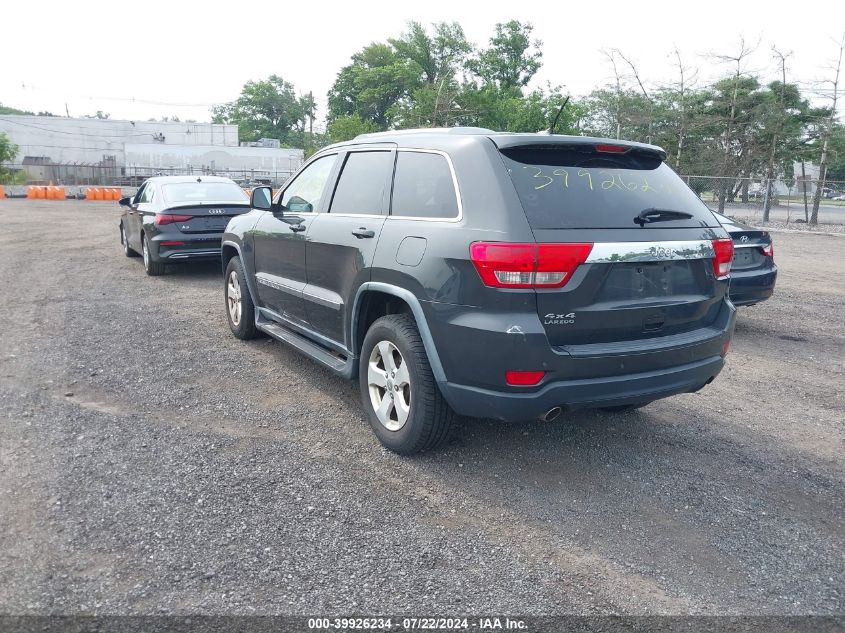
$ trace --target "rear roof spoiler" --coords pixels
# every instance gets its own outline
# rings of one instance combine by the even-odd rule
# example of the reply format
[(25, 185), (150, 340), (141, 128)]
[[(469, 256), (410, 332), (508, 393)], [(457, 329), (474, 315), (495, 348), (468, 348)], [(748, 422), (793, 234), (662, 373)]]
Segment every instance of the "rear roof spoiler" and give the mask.
[(539, 148), (549, 148), (555, 146), (567, 147), (608, 145), (625, 147), (640, 154), (645, 154), (658, 157), (662, 160), (666, 160), (667, 156), (666, 152), (659, 146), (635, 142), (593, 137), (539, 134), (496, 134), (488, 136), (499, 149), (526, 148), (532, 147)]

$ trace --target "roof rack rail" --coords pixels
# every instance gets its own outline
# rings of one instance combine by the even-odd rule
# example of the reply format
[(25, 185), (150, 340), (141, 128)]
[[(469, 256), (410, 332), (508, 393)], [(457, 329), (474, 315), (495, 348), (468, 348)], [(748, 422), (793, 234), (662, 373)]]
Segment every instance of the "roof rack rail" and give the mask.
[(440, 128), (418, 128), (387, 131), (361, 134), (355, 137), (355, 140), (377, 138), (400, 135), (429, 134), (464, 134), (468, 135), (475, 134), (479, 135), (490, 134), (496, 134), (494, 130), (478, 127), (442, 127)]

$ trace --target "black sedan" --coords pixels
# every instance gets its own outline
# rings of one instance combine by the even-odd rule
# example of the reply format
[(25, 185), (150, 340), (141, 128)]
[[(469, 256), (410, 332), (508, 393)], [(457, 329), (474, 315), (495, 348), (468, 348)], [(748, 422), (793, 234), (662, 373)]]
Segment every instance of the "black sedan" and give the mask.
[(749, 226), (715, 212), (713, 213), (730, 235), (734, 244), (734, 256), (731, 268), (730, 297), (733, 303), (738, 306), (750, 306), (765, 300), (772, 296), (777, 276), (777, 267), (774, 262), (773, 242), (769, 233)]
[(220, 258), (221, 238), (230, 217), (249, 211), (249, 200), (245, 192), (229, 178), (206, 176), (168, 176), (150, 178), (142, 184), (135, 196), (121, 199), (119, 203), (124, 207), (119, 224), (121, 244), (127, 257), (142, 255), (146, 274), (153, 276), (164, 274), (166, 263), (177, 263), (192, 260)]

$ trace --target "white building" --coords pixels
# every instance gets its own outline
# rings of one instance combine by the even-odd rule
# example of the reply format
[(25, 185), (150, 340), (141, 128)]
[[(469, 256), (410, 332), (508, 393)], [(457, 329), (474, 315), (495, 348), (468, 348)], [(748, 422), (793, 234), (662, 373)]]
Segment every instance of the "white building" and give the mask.
[(156, 173), (217, 173), (247, 179), (269, 179), (275, 184), (285, 180), (303, 162), (303, 150), (260, 146), (239, 147), (238, 126), (228, 124), (130, 121), (21, 115), (0, 115), (0, 132), (6, 133), (19, 150), (13, 164), (24, 166), (31, 181), (49, 180), (70, 184), (100, 180), (102, 184), (152, 175)]

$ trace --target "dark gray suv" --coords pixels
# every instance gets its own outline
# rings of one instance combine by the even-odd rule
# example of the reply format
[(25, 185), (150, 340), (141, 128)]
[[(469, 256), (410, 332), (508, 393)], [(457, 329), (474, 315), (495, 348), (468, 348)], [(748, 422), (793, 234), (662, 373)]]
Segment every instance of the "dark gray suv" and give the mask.
[(377, 437), (390, 449), (406, 455), (428, 449), (443, 441), (456, 414), (512, 420), (556, 417), (563, 410), (582, 408), (627, 409), (675, 394), (698, 391), (722, 370), (736, 315), (727, 293), (733, 249), (731, 239), (710, 211), (664, 162), (665, 152), (655, 146), (593, 138), (535, 134), (509, 134), (471, 128), (367, 134), (320, 151), (271, 200), (268, 187), (254, 190), (251, 212), (231, 219), (222, 241), (226, 312), (232, 332), (244, 340), (262, 332), (288, 343), (343, 377), (359, 379), (362, 401)]

